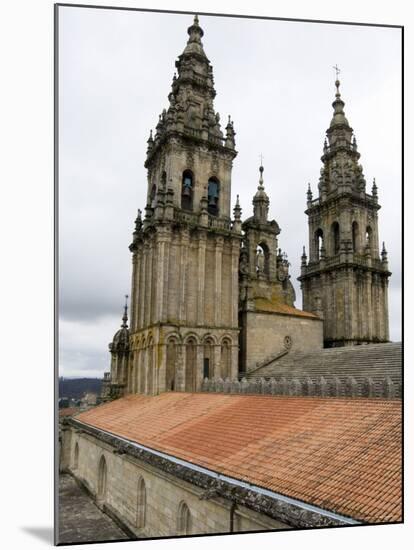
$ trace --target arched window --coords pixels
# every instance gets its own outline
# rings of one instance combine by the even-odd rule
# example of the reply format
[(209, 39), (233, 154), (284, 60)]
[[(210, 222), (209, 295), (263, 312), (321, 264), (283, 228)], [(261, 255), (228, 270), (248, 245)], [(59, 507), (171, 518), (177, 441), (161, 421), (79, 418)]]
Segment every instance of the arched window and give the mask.
[(197, 351), (196, 342), (194, 338), (189, 338), (186, 343), (185, 373), (185, 391), (192, 392), (196, 391), (196, 359)]
[(371, 248), (372, 244), (372, 228), (369, 226), (367, 226), (366, 231), (366, 247), (367, 247)]
[(183, 172), (182, 181), (181, 204), (181, 208), (187, 210), (193, 210), (193, 175), (190, 170), (186, 170)]
[(352, 225), (352, 239), (353, 251), (354, 253), (358, 253), (359, 245), (358, 247), (359, 233), (359, 227), (357, 222), (355, 220)]
[(205, 341), (203, 349), (203, 378), (211, 378), (214, 376), (213, 367), (213, 353), (214, 349), (213, 346), (213, 342), (209, 337)]
[(208, 180), (208, 212), (214, 216), (218, 216), (219, 212), (219, 181), (213, 177)]
[(100, 459), (98, 471), (98, 498), (103, 499), (105, 499), (106, 495), (107, 483), (107, 466), (106, 461), (104, 456), (102, 455)]
[(137, 528), (141, 528), (145, 527), (146, 517), (146, 485), (143, 477), (140, 477), (138, 481), (137, 498), (137, 515), (136, 522)]
[(222, 343), (221, 350), (221, 376), (224, 380), (231, 377), (231, 343), (228, 339), (224, 339)]
[(78, 468), (79, 458), (79, 447), (78, 442), (76, 442), (74, 450), (74, 456), (73, 469), (77, 469)]
[(178, 534), (182, 535), (186, 535), (191, 534), (192, 528), (192, 517), (189, 509), (186, 503), (182, 501), (179, 506), (178, 510), (177, 527)]
[(177, 359), (177, 342), (174, 337), (170, 337), (167, 342), (167, 346), (166, 363), (167, 363), (166, 368), (167, 375), (166, 376), (166, 384), (167, 390), (175, 390), (175, 375)]
[(269, 275), (269, 249), (266, 243), (259, 243), (256, 248), (256, 273), (259, 274)]
[(316, 261), (320, 261), (319, 260), (321, 256), (321, 251), (324, 243), (323, 242), (323, 233), (322, 229), (319, 228), (315, 233), (314, 240), (315, 253)]
[(338, 222), (334, 222), (332, 225), (331, 229), (332, 245), (332, 254), (335, 255), (339, 254), (340, 248), (340, 230)]

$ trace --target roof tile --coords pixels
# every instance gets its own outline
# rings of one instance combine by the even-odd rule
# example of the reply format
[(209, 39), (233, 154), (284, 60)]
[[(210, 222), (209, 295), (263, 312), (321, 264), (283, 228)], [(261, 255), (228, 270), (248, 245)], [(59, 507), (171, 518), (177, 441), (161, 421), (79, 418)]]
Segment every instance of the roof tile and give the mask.
[(399, 400), (239, 395), (167, 392), (155, 397), (132, 395), (95, 408), (80, 414), (77, 419), (85, 423), (207, 468), (365, 522), (401, 522), (401, 474), (402, 468), (401, 445), (401, 404)]

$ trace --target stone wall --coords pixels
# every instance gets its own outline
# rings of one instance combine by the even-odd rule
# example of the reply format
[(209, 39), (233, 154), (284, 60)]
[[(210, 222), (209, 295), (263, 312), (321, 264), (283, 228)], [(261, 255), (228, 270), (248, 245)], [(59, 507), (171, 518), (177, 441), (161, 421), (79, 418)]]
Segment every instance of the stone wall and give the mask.
[(313, 351), (323, 348), (323, 324), (321, 319), (281, 314), (247, 311), (245, 315), (243, 342), (246, 372), (253, 370), (266, 360), (286, 350), (297, 351)]
[[(240, 505), (235, 506), (231, 501), (218, 496), (206, 496), (204, 490), (158, 469), (144, 462), (124, 454), (115, 454), (115, 450), (110, 444), (100, 441), (90, 434), (82, 433), (73, 428), (66, 428), (63, 448), (62, 465), (84, 484), (99, 505), (116, 517), (137, 537), (173, 536), (183, 534), (227, 533), (233, 531), (247, 531), (290, 528), (285, 524)], [(106, 466), (106, 487), (103, 492), (99, 482), (100, 465), (104, 459)], [(184, 502), (189, 512), (189, 516), (183, 516)], [(142, 490), (145, 486), (145, 498)]]

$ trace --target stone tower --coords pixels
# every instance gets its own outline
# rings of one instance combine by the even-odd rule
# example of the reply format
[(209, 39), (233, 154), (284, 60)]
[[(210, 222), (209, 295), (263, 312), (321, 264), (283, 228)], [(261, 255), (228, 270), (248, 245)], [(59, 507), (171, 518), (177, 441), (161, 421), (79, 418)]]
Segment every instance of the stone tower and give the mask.
[(127, 307), (127, 301), (124, 307), (121, 328), (115, 334), (112, 341), (109, 345), (109, 349), (111, 357), (110, 371), (105, 373), (101, 393), (101, 397), (104, 401), (122, 396), (125, 392), (128, 372), (129, 358), (129, 335)]
[(139, 210), (131, 246), (133, 266), (131, 299), (130, 354), (126, 392), (154, 394), (171, 389), (193, 391), (200, 387), (204, 377), (233, 377), (237, 376), (238, 346), (238, 274), (241, 228), (239, 216), (233, 223), (230, 214), (231, 180), (232, 162), (236, 155), (233, 124), (229, 117), (224, 136), (213, 102), (215, 95), (212, 67), (204, 51), (202, 43), (203, 32), (195, 15), (193, 24), (188, 28), (189, 39), (183, 52), (176, 62), (177, 73), (173, 78), (168, 107), (161, 114), (154, 134), (150, 133), (145, 164), (147, 171), (147, 201), (144, 220)]
[(378, 190), (374, 180), (371, 194), (366, 194), (366, 184), (355, 137), (343, 110), (344, 104), (339, 91), (340, 82), (336, 80), (336, 97), (333, 103), (334, 112), (323, 148), (322, 167), (318, 186), (319, 196), (314, 200), (309, 184), (307, 195), (307, 211), (309, 230), (309, 262), (304, 248), (302, 257), (300, 281), (303, 295), (303, 309), (317, 314), (324, 319), (324, 347), (332, 347), (375, 342), (385, 342), (389, 340), (388, 317), (388, 279), (391, 274), (388, 269), (387, 253), (384, 244), (380, 253), (378, 239)]
[(259, 185), (253, 199), (253, 215), (242, 223), (243, 236), (240, 257), (240, 278), (239, 323), (241, 328), (240, 343), (240, 371), (247, 374), (257, 370), (286, 353), (291, 349), (299, 350), (320, 349), (322, 341), (321, 321), (313, 315), (298, 310), (294, 307), (295, 293), (290, 279), (288, 258), (278, 247), (278, 237), (281, 231), (277, 222), (269, 218), (269, 198), (264, 188), (263, 166), (259, 166)]

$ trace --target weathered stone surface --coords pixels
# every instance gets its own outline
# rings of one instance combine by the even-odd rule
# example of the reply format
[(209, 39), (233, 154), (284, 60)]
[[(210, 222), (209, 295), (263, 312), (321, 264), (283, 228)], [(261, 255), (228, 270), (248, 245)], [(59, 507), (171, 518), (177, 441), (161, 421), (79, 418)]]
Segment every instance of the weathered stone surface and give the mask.
[(82, 489), (76, 481), (71, 475), (62, 473), (59, 477), (59, 529), (58, 540), (59, 544), (128, 540), (130, 537), (106, 514), (98, 508), (86, 491)]

